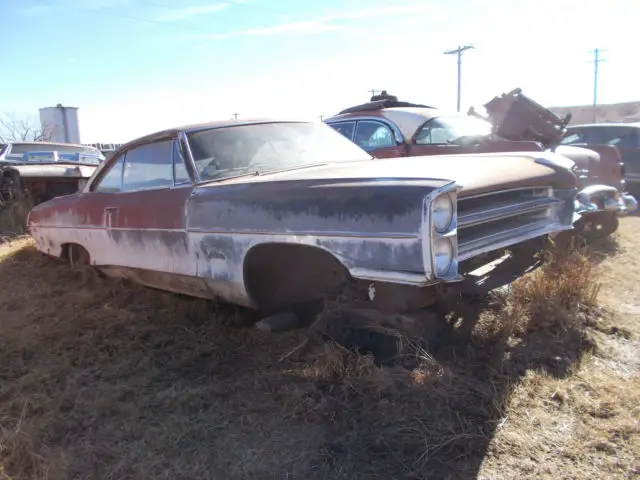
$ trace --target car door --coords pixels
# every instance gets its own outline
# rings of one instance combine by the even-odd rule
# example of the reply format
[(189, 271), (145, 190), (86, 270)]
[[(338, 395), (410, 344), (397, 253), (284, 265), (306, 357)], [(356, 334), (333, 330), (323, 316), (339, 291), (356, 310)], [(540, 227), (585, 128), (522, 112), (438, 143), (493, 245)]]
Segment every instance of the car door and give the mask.
[[(120, 263), (132, 269), (160, 272), (175, 275), (195, 276), (196, 270), (195, 258), (190, 257), (186, 231), (185, 205), (194, 188), (185, 165), (180, 143), (176, 138), (166, 138), (134, 146), (125, 152), (122, 174), (122, 186), (119, 192), (112, 194), (105, 206), (105, 227)], [(161, 285), (162, 288), (177, 290), (166, 285)]]
[(455, 137), (455, 133), (447, 125), (442, 123), (436, 118), (426, 122), (416, 133), (411, 142), (410, 149), (410, 155), (415, 156), (426, 155), (424, 156), (469, 153), (475, 153), (478, 149), (472, 146), (468, 147), (450, 143), (449, 140)]
[(624, 172), (625, 180), (636, 187), (640, 186), (640, 129), (629, 126), (616, 125), (609, 127), (601, 127), (602, 131), (600, 135), (604, 143), (617, 147), (624, 165)]
[(332, 122), (327, 124), (351, 141), (355, 140), (354, 139), (355, 127), (356, 123), (354, 119), (350, 121)]
[(405, 150), (403, 145), (399, 145), (391, 128), (380, 120), (357, 120), (355, 128), (355, 132), (353, 140), (356, 144), (376, 158), (390, 158), (401, 157), (405, 155)]

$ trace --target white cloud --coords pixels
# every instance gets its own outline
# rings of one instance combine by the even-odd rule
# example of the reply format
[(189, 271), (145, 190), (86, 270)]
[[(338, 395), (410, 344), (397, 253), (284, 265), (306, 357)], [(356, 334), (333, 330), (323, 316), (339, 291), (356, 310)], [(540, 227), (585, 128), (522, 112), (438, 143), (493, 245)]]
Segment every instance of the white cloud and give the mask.
[(354, 10), (340, 11), (319, 16), (313, 19), (292, 21), (287, 23), (277, 24), (258, 28), (238, 30), (225, 33), (199, 34), (174, 36), (171, 40), (218, 40), (246, 36), (258, 36), (279, 35), (288, 33), (297, 35), (302, 34), (314, 34), (342, 29), (342, 25), (336, 24), (336, 21), (355, 21), (378, 17), (386, 17), (403, 14), (423, 12), (435, 12), (435, 8), (429, 4), (408, 4), (406, 5), (383, 6)]
[(218, 12), (227, 8), (230, 5), (227, 3), (219, 3), (219, 4), (196, 6), (186, 7), (175, 9), (170, 9), (167, 11), (159, 14), (152, 19), (155, 21), (164, 22), (168, 22), (181, 20), (195, 16), (209, 14)]
[(42, 15), (59, 10), (68, 9), (75, 9), (98, 10), (104, 8), (111, 7), (127, 3), (129, 0), (51, 0), (47, 1), (41, 1), (28, 6), (20, 6), (17, 11), (22, 14), (27, 15)]
[(353, 20), (377, 17), (384, 16), (388, 16), (409, 13), (425, 12), (429, 11), (434, 12), (438, 9), (431, 4), (425, 3), (417, 4), (397, 5), (373, 7), (359, 10), (338, 12), (321, 17), (319, 20), (326, 21), (339, 19), (340, 20)]

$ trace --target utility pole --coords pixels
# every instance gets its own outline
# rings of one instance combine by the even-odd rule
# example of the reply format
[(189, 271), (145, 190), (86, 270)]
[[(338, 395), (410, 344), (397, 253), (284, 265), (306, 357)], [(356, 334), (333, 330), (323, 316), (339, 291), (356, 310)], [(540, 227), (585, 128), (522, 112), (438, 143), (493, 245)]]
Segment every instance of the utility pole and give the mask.
[(234, 119), (238, 120), (237, 119), (239, 115), (239, 113), (234, 113), (232, 114), (234, 117)]
[(323, 122), (324, 117), (325, 116), (321, 114), (319, 117), (321, 122), (322, 120)]
[(460, 112), (461, 104), (461, 73), (462, 57), (462, 53), (467, 50), (476, 48), (471, 45), (467, 45), (463, 46), (459, 46), (455, 49), (449, 50), (444, 52), (444, 54), (453, 55), (453, 54), (457, 55), (457, 112)]
[(375, 89), (372, 89), (368, 91), (370, 92), (372, 96), (376, 96), (374, 95), (378, 94), (376, 93), (381, 91)]
[(598, 81), (599, 63), (607, 60), (602, 58), (601, 59), (600, 55), (603, 51), (602, 49), (596, 48), (589, 53), (594, 53), (594, 59), (589, 62), (594, 64), (594, 73), (593, 96), (593, 105), (592, 109), (593, 123), (595, 123), (597, 119), (597, 99)]

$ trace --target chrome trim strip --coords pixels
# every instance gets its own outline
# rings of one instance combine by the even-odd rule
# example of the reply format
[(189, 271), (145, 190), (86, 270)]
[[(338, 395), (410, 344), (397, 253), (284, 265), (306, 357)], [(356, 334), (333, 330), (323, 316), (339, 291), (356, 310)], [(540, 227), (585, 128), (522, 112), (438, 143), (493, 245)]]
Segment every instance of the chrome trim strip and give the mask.
[[(511, 229), (498, 232), (467, 242), (460, 246), (459, 251), (459, 261), (463, 261), (488, 252), (520, 243), (541, 236), (560, 231), (571, 230), (573, 226), (556, 223), (549, 224), (549, 222), (545, 220)], [(496, 241), (498, 239), (502, 240)]]
[(187, 161), (192, 168), (194, 176), (193, 183), (198, 185), (202, 181), (199, 174), (198, 170), (197, 170), (193, 156), (188, 139), (186, 130), (179, 133), (179, 138), (185, 146), (186, 152), (185, 165)]
[(523, 214), (534, 212), (540, 210), (546, 210), (552, 207), (564, 203), (559, 199), (546, 197), (548, 198), (535, 199), (515, 204), (502, 205), (487, 209), (477, 209), (461, 215), (458, 222), (459, 228), (469, 227), (488, 222), (500, 220)]
[[(181, 229), (143, 228), (130, 228), (117, 227), (110, 229), (116, 231), (155, 232), (166, 232), (170, 233), (174, 232), (231, 236), (237, 235), (238, 236), (254, 235), (267, 236), (309, 236), (319, 238), (329, 238), (338, 237), (349, 238), (378, 239), (416, 240), (420, 238), (419, 234), (389, 233), (385, 232), (379, 233), (352, 232), (336, 231), (314, 231), (280, 232), (256, 231), (232, 231), (200, 229), (195, 228)], [(88, 230), (103, 230), (105, 227), (97, 226), (63, 226), (44, 224), (35, 224), (34, 227), (41, 228)]]
[[(459, 199), (459, 203), (465, 202), (469, 200), (486, 197), (494, 196), (506, 193), (512, 193), (523, 191), (530, 191), (534, 192), (539, 191), (547, 196), (552, 196), (552, 187), (548, 186), (535, 186), (531, 187), (522, 187), (493, 191), (464, 197)], [(540, 197), (543, 195), (539, 195)]]
[(425, 286), (437, 282), (428, 280), (423, 273), (406, 272), (386, 271), (358, 268), (351, 268), (350, 272), (353, 277), (361, 280), (379, 282), (386, 282), (409, 285), (416, 286)]

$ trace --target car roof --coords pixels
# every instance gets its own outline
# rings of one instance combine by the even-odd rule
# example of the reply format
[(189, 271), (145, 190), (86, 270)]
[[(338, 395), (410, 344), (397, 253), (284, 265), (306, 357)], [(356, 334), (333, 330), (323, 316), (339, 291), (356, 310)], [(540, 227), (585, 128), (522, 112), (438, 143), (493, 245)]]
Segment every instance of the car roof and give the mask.
[(412, 138), (417, 130), (423, 126), (428, 121), (437, 117), (456, 116), (467, 117), (457, 112), (451, 112), (432, 107), (392, 107), (389, 108), (366, 110), (341, 113), (326, 119), (327, 123), (361, 117), (380, 117), (388, 120), (397, 126), (405, 138)]

